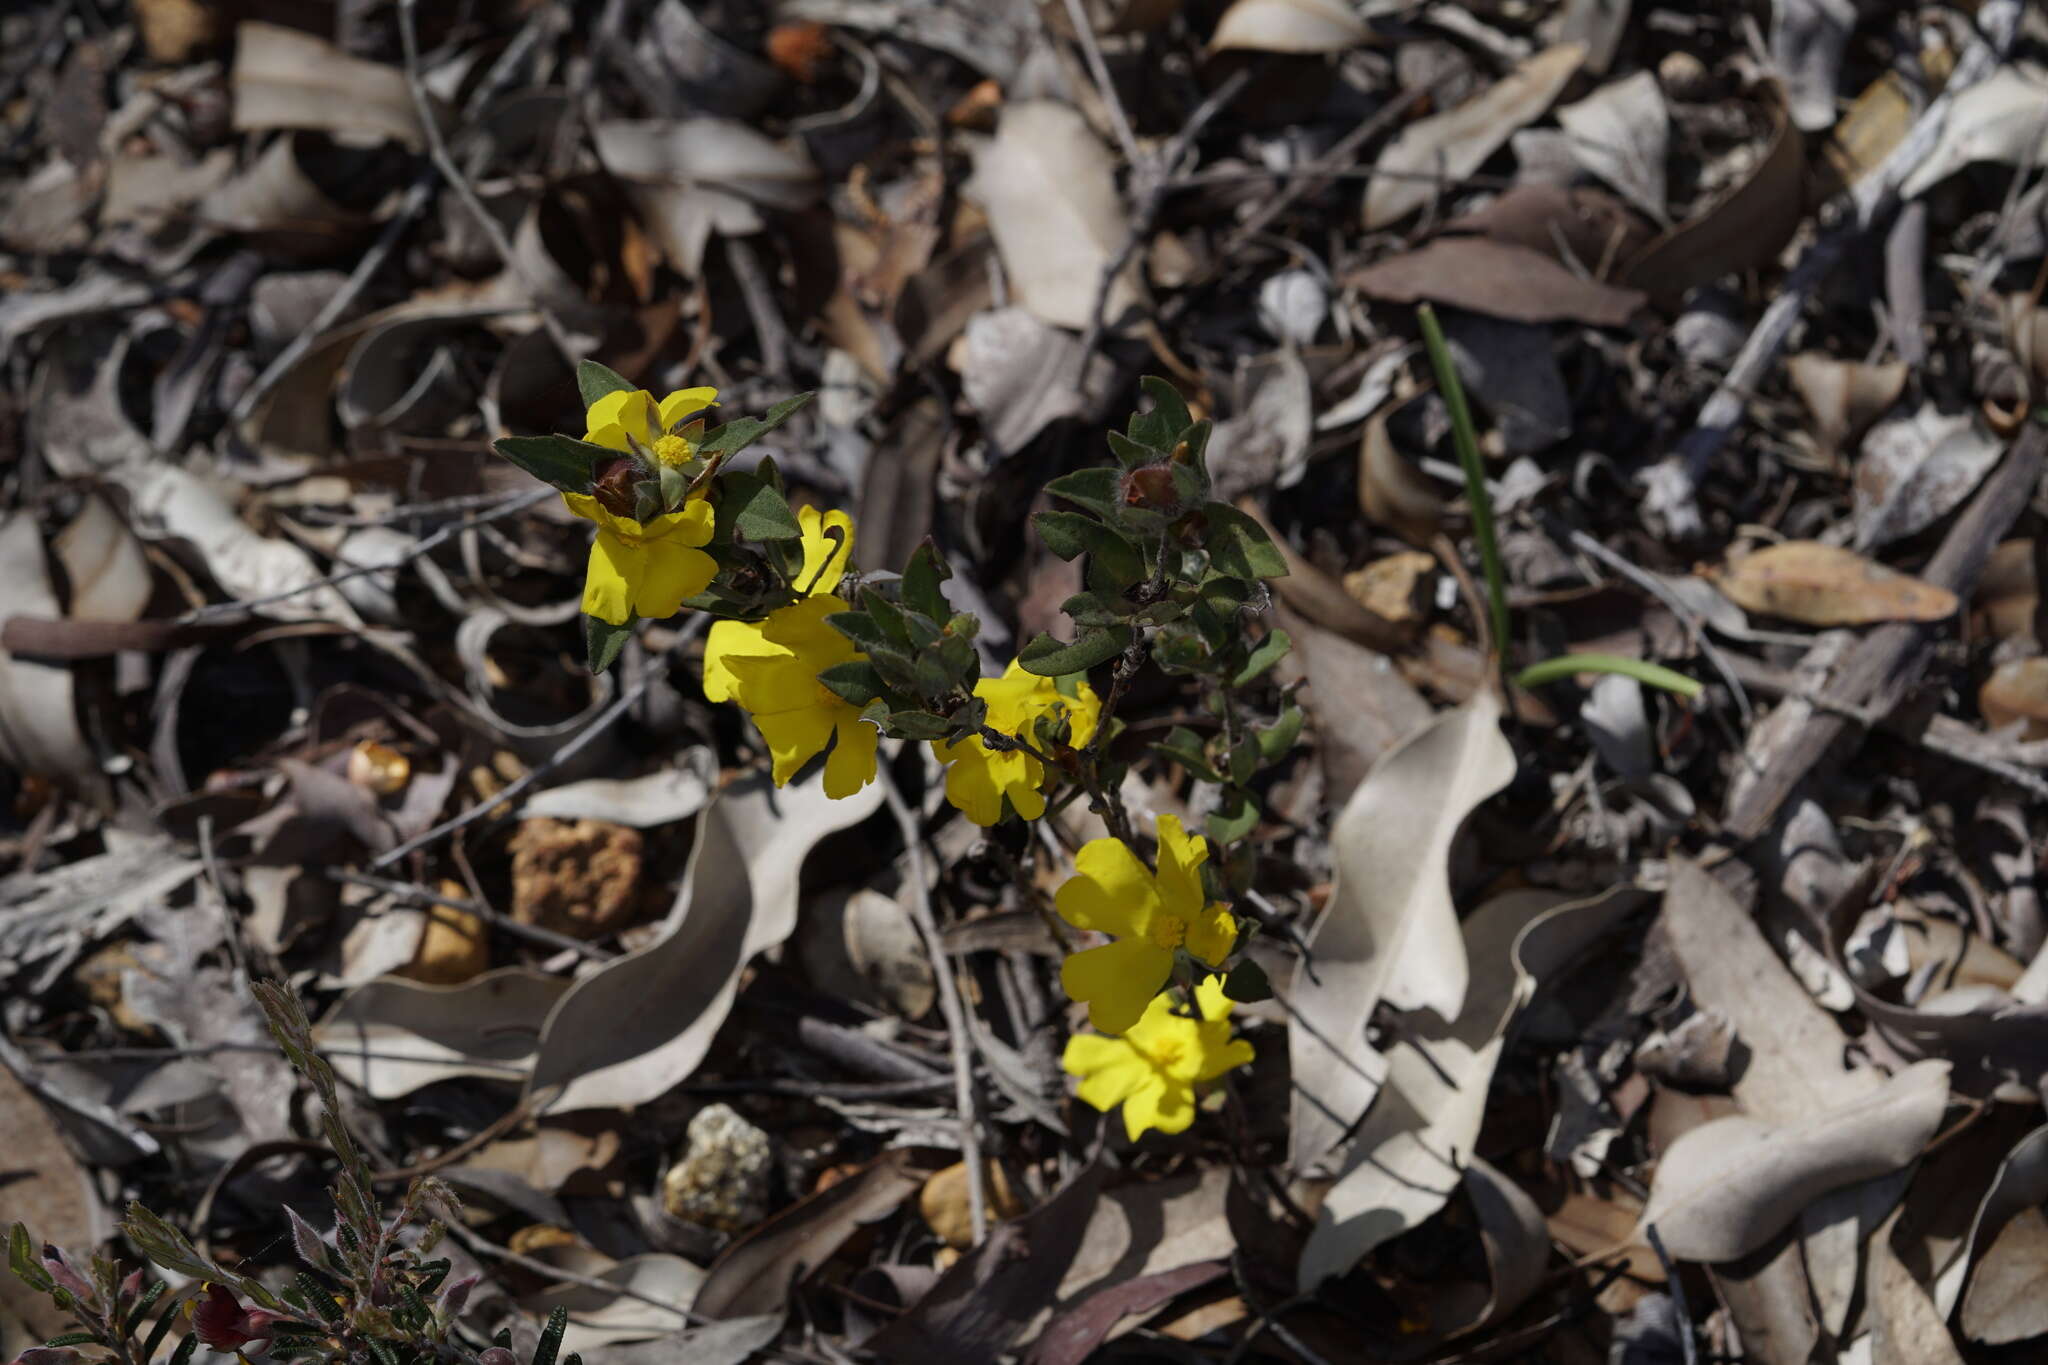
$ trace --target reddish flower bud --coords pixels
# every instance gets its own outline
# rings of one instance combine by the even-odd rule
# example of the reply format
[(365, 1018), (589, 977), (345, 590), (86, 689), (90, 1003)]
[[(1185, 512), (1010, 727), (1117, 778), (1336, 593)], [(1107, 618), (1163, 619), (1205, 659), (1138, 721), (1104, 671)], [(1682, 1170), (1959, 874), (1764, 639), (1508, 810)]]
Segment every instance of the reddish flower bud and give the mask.
[(1128, 472), (1123, 478), (1122, 497), (1124, 505), (1169, 514), (1178, 509), (1179, 499), (1169, 464), (1159, 463), (1139, 467)]
[(636, 462), (620, 456), (600, 468), (592, 493), (597, 502), (614, 515), (632, 517), (636, 509), (635, 485), (641, 472)]
[(480, 1353), (478, 1357), (478, 1365), (517, 1365), (517, 1359), (511, 1351), (503, 1347), (493, 1346)]
[(194, 1301), (190, 1308), (191, 1323), (201, 1342), (216, 1351), (235, 1351), (251, 1342), (267, 1338), (278, 1315), (262, 1310), (245, 1310), (233, 1294), (219, 1284), (207, 1284), (204, 1299)]
[(90, 1283), (70, 1265), (62, 1250), (54, 1245), (46, 1243), (42, 1250), (42, 1263), (44, 1268), (60, 1286), (68, 1290), (82, 1303), (89, 1304), (96, 1301), (96, 1294)]

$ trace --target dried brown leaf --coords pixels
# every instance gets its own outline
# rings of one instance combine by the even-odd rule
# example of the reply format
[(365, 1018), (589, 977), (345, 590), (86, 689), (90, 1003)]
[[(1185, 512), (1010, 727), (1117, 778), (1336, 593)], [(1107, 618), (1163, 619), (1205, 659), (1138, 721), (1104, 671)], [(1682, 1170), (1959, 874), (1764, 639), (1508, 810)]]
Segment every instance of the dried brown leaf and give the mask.
[(1752, 553), (1725, 570), (1706, 572), (1721, 592), (1746, 610), (1778, 616), (1813, 626), (1844, 626), (1896, 621), (1938, 621), (1954, 613), (1959, 603), (1953, 592), (1897, 572), (1842, 547), (1810, 541), (1787, 541)]
[(1390, 257), (1353, 273), (1348, 282), (1369, 296), (1399, 303), (1427, 301), (1527, 323), (1577, 321), (1599, 326), (1621, 326), (1643, 306), (1645, 296), (1640, 290), (1605, 284), (1579, 276), (1546, 253), (1489, 237), (1440, 237), (1417, 250)]

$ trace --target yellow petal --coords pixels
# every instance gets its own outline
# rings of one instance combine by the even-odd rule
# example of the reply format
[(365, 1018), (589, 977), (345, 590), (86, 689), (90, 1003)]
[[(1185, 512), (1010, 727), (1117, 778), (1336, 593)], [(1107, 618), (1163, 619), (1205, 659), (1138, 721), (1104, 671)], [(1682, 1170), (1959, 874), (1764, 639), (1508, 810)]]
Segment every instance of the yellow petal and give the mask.
[(1122, 1057), (1085, 1075), (1075, 1090), (1079, 1098), (1096, 1109), (1107, 1112), (1147, 1085), (1155, 1082), (1155, 1073), (1143, 1058), (1127, 1049)]
[(712, 625), (707, 637), (703, 668), (703, 689), (707, 700), (719, 703), (737, 698), (740, 682), (732, 662), (738, 658), (787, 657), (790, 651), (765, 639), (758, 623), (721, 620)]
[(1003, 795), (991, 769), (990, 756), (979, 740), (970, 739), (956, 744), (939, 746), (941, 761), (951, 760), (947, 773), (945, 792), (948, 801), (974, 824), (986, 828), (1001, 821)]
[(772, 776), (777, 786), (785, 785), (800, 768), (830, 743), (834, 732), (833, 716), (821, 706), (770, 714), (755, 713), (755, 722), (770, 750), (773, 760)]
[(1213, 1022), (1226, 1020), (1234, 1008), (1234, 1002), (1225, 994), (1225, 978), (1218, 974), (1211, 974), (1204, 977), (1197, 983), (1195, 991), (1195, 1004), (1202, 1021)]
[(608, 423), (587, 432), (584, 438), (586, 442), (599, 445), (621, 453), (631, 454), (631, 445), (625, 427), (617, 423)]
[(1046, 803), (1042, 790), (1044, 774), (1043, 765), (1028, 755), (1020, 753), (1003, 753), (990, 756), (990, 775), (1021, 818), (1028, 821), (1039, 819), (1044, 814)]
[(1126, 1039), (1096, 1034), (1075, 1034), (1069, 1038), (1062, 1056), (1062, 1067), (1068, 1074), (1079, 1077), (1106, 1070), (1121, 1063), (1142, 1060)]
[(1200, 880), (1200, 868), (1209, 855), (1207, 841), (1199, 835), (1189, 836), (1178, 818), (1170, 813), (1158, 816), (1159, 856), (1158, 890), (1160, 902), (1167, 912), (1188, 920), (1193, 920), (1206, 903)]
[[(644, 446), (651, 441), (651, 425), (654, 415), (654, 399), (644, 390), (622, 390), (606, 394), (589, 407), (586, 414), (587, 440), (602, 444), (607, 442), (598, 441), (598, 433), (615, 426), (621, 429), (621, 435), (629, 435)], [(621, 444), (611, 448), (625, 450), (626, 446)]]
[(837, 740), (826, 762), (823, 787), (828, 799), (842, 799), (852, 796), (876, 777), (879, 730), (852, 714), (841, 716), (836, 725)]
[(1183, 946), (1194, 956), (1212, 965), (1220, 965), (1234, 946), (1236, 931), (1235, 921), (1226, 908), (1218, 904), (1203, 908), (1190, 920)]
[(615, 626), (626, 625), (634, 616), (632, 607), (643, 568), (643, 551), (626, 545), (608, 530), (600, 530), (593, 542), (589, 557), (582, 608), (585, 613)]
[(1254, 1048), (1248, 1040), (1237, 1039), (1220, 1048), (1203, 1049), (1201, 1053), (1201, 1065), (1193, 1079), (1204, 1081), (1211, 1080), (1238, 1066), (1250, 1063), (1254, 1058)]
[(661, 428), (673, 431), (689, 416), (716, 403), (718, 390), (713, 387), (698, 387), (670, 392), (660, 403), (658, 412)]
[(700, 547), (710, 542), (715, 530), (715, 514), (710, 504), (702, 498), (693, 497), (686, 501), (683, 507), (674, 512), (661, 515), (648, 524), (643, 533), (649, 538), (672, 542), (685, 547)]
[(1073, 954), (1062, 963), (1061, 982), (1071, 998), (1088, 1003), (1091, 1023), (1099, 1032), (1119, 1034), (1137, 1024), (1172, 972), (1173, 954), (1141, 940), (1122, 940)]
[(1146, 1130), (1155, 1128), (1170, 1134), (1184, 1131), (1193, 1119), (1192, 1092), (1154, 1073), (1142, 1087), (1124, 1101), (1123, 1111), (1127, 1135), (1135, 1143)]
[(846, 512), (836, 509), (822, 514), (816, 507), (806, 506), (798, 511), (803, 565), (796, 585), (807, 594), (832, 593), (841, 582), (849, 564), (854, 532), (852, 519)]
[(1124, 936), (1143, 935), (1158, 909), (1158, 897), (1152, 874), (1128, 847), (1114, 837), (1088, 841), (1075, 858), (1076, 874), (1056, 892), (1056, 905), (1062, 917), (1075, 926)]
[(703, 591), (717, 574), (716, 562), (702, 551), (665, 539), (649, 541), (641, 548), (643, 570), (635, 596), (635, 606), (640, 615), (656, 620), (665, 619), (680, 610), (683, 601)]

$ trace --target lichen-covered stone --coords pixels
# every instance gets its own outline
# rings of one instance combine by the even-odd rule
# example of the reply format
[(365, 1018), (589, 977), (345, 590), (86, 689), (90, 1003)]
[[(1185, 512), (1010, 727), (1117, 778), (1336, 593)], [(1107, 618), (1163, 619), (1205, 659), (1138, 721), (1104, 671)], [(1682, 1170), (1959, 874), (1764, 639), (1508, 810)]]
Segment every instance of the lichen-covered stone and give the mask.
[(523, 821), (511, 841), (513, 860), (513, 915), (516, 920), (581, 938), (595, 938), (628, 927), (637, 917), (642, 901), (639, 884), (643, 860), (643, 843), (640, 831), (603, 821), (537, 818)]
[(774, 1162), (773, 1138), (725, 1104), (713, 1104), (698, 1112), (687, 1128), (688, 1146), (685, 1155), (668, 1170), (663, 1180), (663, 1200), (666, 1210), (675, 1217), (722, 1233), (738, 1233), (759, 1223), (767, 1217)]

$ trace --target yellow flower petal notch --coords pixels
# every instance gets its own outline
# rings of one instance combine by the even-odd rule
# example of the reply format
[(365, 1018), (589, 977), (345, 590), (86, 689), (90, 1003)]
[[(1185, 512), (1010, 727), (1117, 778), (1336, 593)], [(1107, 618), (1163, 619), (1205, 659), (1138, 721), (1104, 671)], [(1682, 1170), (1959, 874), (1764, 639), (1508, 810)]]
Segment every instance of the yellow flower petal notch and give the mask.
[(1062, 965), (1062, 983), (1070, 997), (1088, 1004), (1091, 1024), (1102, 1033), (1119, 1034), (1135, 1026), (1172, 975), (1176, 949), (1212, 966), (1220, 966), (1235, 944), (1236, 923), (1225, 905), (1206, 901), (1199, 873), (1210, 852), (1205, 838), (1187, 833), (1175, 815), (1158, 817), (1159, 871), (1154, 875), (1128, 846), (1113, 837), (1089, 841), (1076, 856), (1076, 874), (1056, 892), (1055, 903), (1061, 917), (1077, 928), (1111, 934), (1117, 941), (1070, 955)]
[(718, 391), (710, 386), (673, 391), (658, 403), (647, 390), (620, 390), (605, 394), (587, 408), (585, 441), (628, 454), (651, 456), (658, 464), (681, 470), (693, 461), (702, 423), (688, 420), (716, 403)]
[[(972, 736), (958, 741), (933, 743), (935, 755), (948, 766), (946, 789), (947, 800), (976, 825), (990, 827), (1001, 821), (1005, 797), (1018, 815), (1027, 820), (1039, 819), (1045, 812), (1044, 765), (1028, 753), (990, 750), (981, 738)], [(1019, 737), (1034, 744), (1036, 718), (1065, 711), (1071, 726), (1071, 742), (1076, 748), (1089, 743), (1100, 717), (1100, 700), (1084, 680), (1071, 698), (1060, 693), (1052, 679), (1030, 673), (1014, 660), (999, 678), (983, 678), (975, 685), (974, 694), (988, 704), (987, 726), (1003, 734)]]
[(1198, 1087), (1253, 1059), (1251, 1043), (1231, 1037), (1229, 1015), (1233, 1004), (1224, 994), (1222, 977), (1209, 974), (1196, 987), (1192, 1016), (1178, 1014), (1169, 996), (1153, 997), (1137, 1022), (1119, 1037), (1080, 1035), (1070, 1038), (1063, 1056), (1063, 1069), (1080, 1079), (1078, 1097), (1105, 1113), (1121, 1104), (1127, 1135), (1134, 1141), (1151, 1128), (1170, 1134), (1182, 1132), (1192, 1123)]
[(824, 774), (824, 792), (835, 799), (852, 795), (876, 778), (878, 729), (860, 720), (860, 710), (823, 686), (818, 675), (839, 664), (864, 657), (847, 638), (829, 625), (827, 617), (850, 608), (834, 591), (846, 572), (853, 536), (852, 519), (841, 510), (824, 513), (807, 506), (798, 513), (804, 559), (797, 582), (809, 594), (796, 603), (775, 610), (760, 622), (717, 621), (708, 634), (704, 664), (704, 693), (713, 702), (734, 701), (748, 711), (771, 751), (774, 782), (783, 786), (807, 761), (831, 747)]
[(691, 497), (682, 508), (644, 523), (609, 511), (592, 495), (566, 492), (561, 495), (571, 511), (599, 527), (590, 552), (582, 611), (613, 626), (623, 626), (637, 616), (660, 620), (676, 614), (684, 600), (703, 592), (718, 572), (716, 562), (701, 549), (713, 536), (714, 515), (709, 503)]

